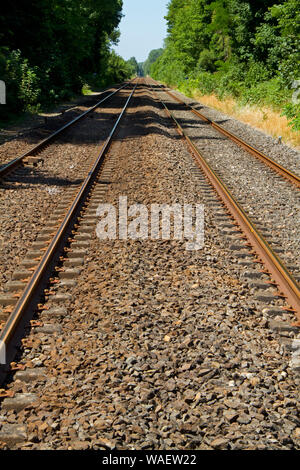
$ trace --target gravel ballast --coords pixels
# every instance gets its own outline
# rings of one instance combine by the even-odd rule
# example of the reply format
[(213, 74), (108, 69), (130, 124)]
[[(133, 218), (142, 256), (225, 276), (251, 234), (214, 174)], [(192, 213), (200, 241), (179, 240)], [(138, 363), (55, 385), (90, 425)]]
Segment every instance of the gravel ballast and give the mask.
[[(57, 285), (53, 288), (56, 295), (49, 299), (41, 316), (45, 327), (33, 328), (28, 338), (32, 345), (24, 350), (21, 362), (37, 373), (29, 382), (17, 377), (7, 386), (17, 394), (30, 394), (31, 403), (17, 412), (3, 404), (0, 413), (0, 440), (8, 424), (18, 430), (16, 441), (3, 447), (17, 449), (100, 449), (104, 450), (175, 449), (300, 449), (299, 401), (299, 376), (293, 364), (296, 354), (293, 348), (300, 339), (298, 329), (279, 331), (271, 327), (268, 306), (279, 307), (283, 303), (275, 299), (268, 305), (254, 300), (255, 289), (243, 278), (248, 267), (241, 264), (237, 253), (229, 248), (213, 210), (209, 207), (204, 185), (190, 154), (149, 90), (139, 89), (134, 97), (115, 144), (111, 147), (107, 159), (113, 165), (104, 201), (117, 207), (120, 196), (127, 196), (129, 204), (161, 204), (184, 203), (205, 205), (205, 240), (203, 249), (187, 251), (183, 240), (99, 240), (94, 227), (81, 272), (76, 279), (76, 285)], [(60, 294), (66, 300), (58, 306), (53, 299)]]
[(229, 131), (245, 141), (250, 145), (257, 149), (291, 171), (298, 175), (300, 174), (300, 152), (296, 149), (277, 139), (260, 130), (238, 120), (218, 110), (206, 106), (201, 103), (201, 97), (199, 102), (184, 95), (176, 90), (172, 90), (172, 93), (177, 94), (178, 97), (191, 105), (205, 116), (211, 120), (214, 121)]
[[(4, 289), (12, 274), (36, 238), (39, 232), (46, 224), (49, 217), (57, 206), (64, 201), (66, 193), (72, 187), (77, 188), (89, 171), (87, 167), (92, 165), (117, 116), (128, 97), (128, 91), (123, 90), (103, 107), (98, 108), (84, 119), (68, 130), (47, 148), (38, 155), (43, 161), (35, 167), (28, 166), (17, 170), (7, 176), (0, 186), (0, 209), (1, 215), (0, 238), (0, 254), (1, 258), (0, 273), (0, 292)], [(7, 161), (9, 155), (8, 146), (19, 151), (18, 142), (11, 142), (0, 146)], [(27, 144), (22, 143), (22, 151), (18, 153), (24, 153)], [(80, 108), (80, 114), (87, 109)]]
[[(300, 201), (299, 190), (272, 171), (263, 163), (219, 133), (208, 124), (193, 114), (167, 94), (159, 90), (161, 97), (171, 109), (173, 114), (204, 157), (225, 183), (237, 200), (257, 225), (263, 228), (264, 234), (274, 251), (278, 253), (287, 266), (293, 266), (292, 271), (294, 275), (300, 279), (300, 261), (299, 257), (300, 243), (298, 233), (298, 228), (300, 224)], [(283, 147), (281, 155), (285, 155), (285, 165), (289, 170), (292, 160), (295, 164), (298, 157), (298, 174), (299, 172), (299, 153)], [(270, 157), (274, 158), (278, 145), (274, 139), (272, 147), (270, 143), (260, 150), (268, 151)], [(212, 111), (208, 117), (220, 122), (222, 117), (216, 113), (211, 117)], [(252, 142), (257, 132), (253, 130)], [(222, 120), (222, 126), (230, 120)], [(238, 134), (244, 138), (242, 131)], [(244, 125), (240, 122), (241, 130)]]

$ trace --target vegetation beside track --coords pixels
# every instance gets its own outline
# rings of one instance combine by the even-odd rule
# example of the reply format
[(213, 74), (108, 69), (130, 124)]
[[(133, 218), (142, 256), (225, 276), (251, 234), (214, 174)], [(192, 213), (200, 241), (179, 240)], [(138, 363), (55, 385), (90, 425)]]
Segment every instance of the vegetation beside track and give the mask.
[(296, 131), (300, 129), (300, 111), (295, 86), (300, 92), (300, 83), (294, 83), (300, 79), (299, 43), (300, 23), (300, 12), (297, 0), (253, 2), (234, 0), (169, 0), (167, 18), (168, 32), (163, 53), (151, 66), (150, 71), (152, 77), (178, 89), (187, 95), (215, 95), (217, 99), (222, 101), (228, 98), (234, 99), (236, 103), (242, 106), (249, 105), (264, 106), (286, 116), (292, 129)]
[(28, 2), (10, 2), (2, 6), (0, 22), (0, 79), (6, 82), (6, 104), (0, 106), (0, 122), (7, 121), (25, 112), (35, 112), (54, 103), (69, 99), (81, 92), (86, 93), (89, 87), (102, 88), (111, 83), (117, 83), (131, 76), (133, 68), (110, 48), (118, 41), (119, 33), (118, 28), (122, 11), (122, 0), (46, 0), (32, 0)]

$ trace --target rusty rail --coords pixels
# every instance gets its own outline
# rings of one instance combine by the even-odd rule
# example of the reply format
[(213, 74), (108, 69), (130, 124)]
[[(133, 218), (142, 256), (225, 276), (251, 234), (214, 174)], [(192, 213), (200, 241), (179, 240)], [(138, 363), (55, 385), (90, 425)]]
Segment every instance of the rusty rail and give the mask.
[(161, 103), (167, 114), (174, 122), (180, 135), (185, 138), (191, 150), (197, 164), (204, 173), (212, 185), (214, 189), (223, 203), (242, 230), (246, 236), (248, 241), (248, 245), (253, 248), (252, 254), (256, 254), (257, 258), (255, 261), (264, 265), (271, 278), (270, 285), (278, 285), (279, 291), (273, 295), (280, 297), (285, 298), (289, 305), (288, 309), (295, 313), (298, 320), (298, 324), (300, 327), (300, 290), (297, 282), (281, 260), (272, 249), (269, 244), (257, 229), (254, 224), (226, 186), (212, 168), (185, 132), (166, 105), (154, 91), (151, 86), (153, 92)]
[[(41, 291), (45, 286), (65, 243), (82, 207), (95, 180), (98, 172), (103, 162), (106, 153), (110, 146), (113, 137), (133, 95), (139, 82), (137, 82), (129, 96), (121, 112), (108, 137), (104, 143), (95, 161), (82, 184), (76, 196), (70, 206), (64, 218), (52, 239), (48, 247), (27, 284), (13, 311), (10, 315), (0, 335), (0, 346), (5, 349), (6, 355), (6, 364), (9, 364), (15, 356), (16, 352), (16, 348), (22, 336), (22, 332), (24, 327), (32, 316)], [(7, 370), (7, 366), (0, 364), (0, 384), (4, 380)]]
[(66, 130), (80, 120), (93, 111), (107, 100), (116, 94), (121, 90), (129, 85), (133, 81), (127, 82), (115, 91), (111, 93), (84, 112), (72, 120), (43, 140), (26, 152), (20, 156), (14, 159), (0, 168), (0, 179), (2, 178), (22, 164), (23, 160), (27, 157), (36, 155), (37, 154), (59, 136)]
[(215, 122), (206, 117), (192, 106), (181, 99), (160, 84), (158, 84), (162, 89), (166, 93), (178, 102), (182, 104), (188, 108), (193, 113), (198, 117), (209, 124), (220, 133), (224, 135), (241, 147), (256, 158), (263, 162), (278, 174), (296, 186), (296, 188), (300, 189), (300, 177), (294, 173), (290, 171), (272, 159), (237, 136)]

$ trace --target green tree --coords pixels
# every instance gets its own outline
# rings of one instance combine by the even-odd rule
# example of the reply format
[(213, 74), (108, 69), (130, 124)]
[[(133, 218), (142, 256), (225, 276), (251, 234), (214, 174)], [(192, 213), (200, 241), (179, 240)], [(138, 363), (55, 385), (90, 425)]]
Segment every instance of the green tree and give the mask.
[(139, 68), (137, 61), (135, 57), (131, 57), (127, 62), (128, 66), (130, 67), (131, 75), (133, 76), (138, 74)]
[[(111, 54), (111, 45), (117, 43), (119, 36), (118, 25), (122, 15), (122, 0), (16, 0), (4, 3), (1, 8), (0, 27), (0, 55), (5, 64), (0, 65), (1, 79), (7, 80), (7, 91), (15, 90), (16, 101), (20, 101), (20, 107), (37, 99), (37, 94), (32, 91), (38, 92), (40, 100), (51, 101), (68, 96), (72, 93), (80, 91), (83, 83), (92, 78), (98, 77), (98, 83), (104, 83), (110, 74), (106, 74), (106, 65), (114, 63), (114, 58)], [(20, 83), (16, 86), (10, 65), (13, 57), (18, 61), (19, 67), (23, 68), (24, 76)], [(120, 61), (119, 64), (124, 72), (124, 64)], [(29, 100), (29, 93), (33, 94)]]
[[(167, 34), (162, 55), (150, 66), (150, 72), (153, 77), (180, 88), (188, 94), (195, 86), (204, 93), (215, 93), (221, 97), (225, 95), (232, 95), (245, 102), (265, 103), (280, 107), (289, 101), (292, 94), (291, 87), (295, 79), (300, 79), (300, 50), (299, 46), (300, 28), (300, 12), (298, 0), (288, 0), (284, 1), (264, 0), (257, 2), (245, 0), (169, 0), (166, 18), (167, 24)], [(291, 114), (299, 106), (292, 106), (286, 111)]]
[(143, 64), (143, 74), (145, 75), (149, 75), (151, 66), (162, 54), (164, 49), (160, 48), (158, 49), (151, 50), (146, 61)]

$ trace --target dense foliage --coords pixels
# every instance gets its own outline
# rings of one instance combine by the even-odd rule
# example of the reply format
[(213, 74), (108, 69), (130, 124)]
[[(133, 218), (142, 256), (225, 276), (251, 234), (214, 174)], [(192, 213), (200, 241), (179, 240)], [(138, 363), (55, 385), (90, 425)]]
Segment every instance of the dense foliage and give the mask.
[(155, 49), (151, 51), (150, 52), (147, 59), (146, 60), (142, 65), (143, 76), (144, 74), (145, 76), (150, 74), (151, 67), (154, 62), (162, 55), (163, 51), (163, 49), (161, 48), (159, 49)]
[(130, 66), (120, 57), (111, 50), (111, 45), (117, 42), (119, 35), (117, 28), (122, 15), (122, 0), (15, 0), (11, 2), (6, 2), (1, 6), (0, 27), (0, 78), (6, 82), (7, 96), (7, 105), (0, 106), (0, 113), (15, 112), (37, 108), (40, 103), (47, 103), (64, 98), (68, 98), (71, 94), (79, 92), (85, 83), (103, 86), (110, 82), (120, 81), (131, 74)]
[(296, 127), (300, 124), (297, 115), (300, 105), (290, 103), (294, 81), (300, 78), (300, 51), (299, 47), (300, 29), (300, 12), (298, 0), (280, 0), (276, 3), (272, 0), (263, 0), (255, 2), (243, 0), (171, 0), (168, 5), (167, 22), (168, 32), (163, 53), (151, 67), (151, 75), (155, 78), (178, 87), (187, 93), (194, 89), (198, 89), (204, 94), (216, 93), (220, 98), (230, 94), (242, 102), (264, 104), (283, 109)]
[(149, 54), (147, 59), (143, 62), (138, 63), (135, 57), (130, 58), (127, 62), (128, 66), (130, 67), (131, 73), (134, 77), (136, 75), (141, 76), (145, 76), (150, 74), (151, 65), (160, 57), (163, 52), (162, 48), (158, 49), (151, 50)]

